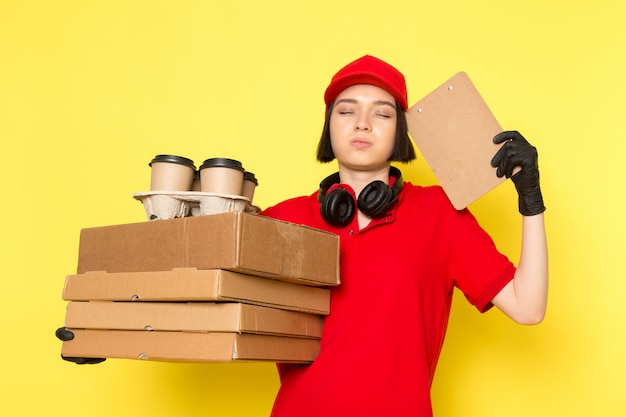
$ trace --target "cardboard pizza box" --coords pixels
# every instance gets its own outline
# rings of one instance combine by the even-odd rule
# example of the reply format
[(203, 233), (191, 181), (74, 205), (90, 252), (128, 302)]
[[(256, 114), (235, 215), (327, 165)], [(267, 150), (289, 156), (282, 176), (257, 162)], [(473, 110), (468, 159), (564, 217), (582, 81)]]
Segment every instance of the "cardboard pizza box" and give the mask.
[(69, 329), (75, 335), (72, 340), (63, 342), (62, 355), (66, 357), (99, 358), (119, 358), (174, 362), (213, 362), (258, 361), (310, 363), (319, 355), (319, 340), (315, 339), (251, 334), (190, 332), (109, 330)]
[(131, 302), (89, 301), (87, 302), (68, 302), (64, 327), (82, 329), (144, 330), (155, 331), (220, 332), (250, 333), (312, 338), (321, 338), (324, 316), (237, 303), (223, 303), (201, 302), (183, 303), (161, 302)]
[(141, 272), (89, 272), (67, 276), (62, 295), (64, 300), (71, 301), (232, 301), (324, 315), (330, 312), (330, 290), (326, 288), (307, 286), (218, 269), (200, 270), (193, 268), (179, 268), (167, 271)]

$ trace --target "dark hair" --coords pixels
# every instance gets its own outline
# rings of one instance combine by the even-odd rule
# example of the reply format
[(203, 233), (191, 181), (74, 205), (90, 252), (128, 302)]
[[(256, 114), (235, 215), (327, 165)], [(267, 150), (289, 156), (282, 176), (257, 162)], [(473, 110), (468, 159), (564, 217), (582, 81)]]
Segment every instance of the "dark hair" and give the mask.
[[(396, 127), (394, 147), (388, 161), (392, 162), (401, 162), (406, 163), (416, 159), (416, 153), (408, 134), (408, 130), (405, 113), (401, 107), (396, 101)], [(317, 149), (317, 161), (324, 163), (330, 162), (336, 158), (331, 146), (330, 132), (330, 119), (334, 106), (334, 101), (329, 107), (326, 113), (323, 129)]]

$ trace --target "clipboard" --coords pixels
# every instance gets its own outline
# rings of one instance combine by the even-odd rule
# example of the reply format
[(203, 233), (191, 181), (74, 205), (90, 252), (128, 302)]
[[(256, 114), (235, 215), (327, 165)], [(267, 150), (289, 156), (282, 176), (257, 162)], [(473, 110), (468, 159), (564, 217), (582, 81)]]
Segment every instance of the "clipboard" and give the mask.
[(496, 169), (491, 166), (490, 161), (502, 145), (493, 143), (492, 138), (503, 130), (500, 125), (465, 72), (459, 72), (407, 110), (406, 117), (409, 132), (452, 204), (457, 210), (461, 210), (507, 179), (496, 177)]

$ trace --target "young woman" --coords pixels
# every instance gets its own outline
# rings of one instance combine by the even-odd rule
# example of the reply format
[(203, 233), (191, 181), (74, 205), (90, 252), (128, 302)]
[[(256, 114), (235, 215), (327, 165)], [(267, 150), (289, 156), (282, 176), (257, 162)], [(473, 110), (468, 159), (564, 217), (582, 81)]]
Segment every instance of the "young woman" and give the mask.
[[(467, 209), (459, 211), (454, 209), (439, 186), (422, 187), (403, 181), (401, 173), (390, 162), (408, 162), (416, 157), (407, 132), (405, 115), (408, 105), (404, 76), (392, 66), (374, 57), (364, 56), (341, 69), (332, 79), (325, 93), (326, 119), (316, 158), (321, 162), (338, 161), (338, 172), (322, 181), (319, 190), (310, 195), (291, 199), (264, 210), (263, 215), (333, 232), (340, 236), (341, 285), (332, 289), (330, 315), (326, 318), (319, 357), (310, 365), (279, 364), (281, 386), (271, 414), (276, 417), (339, 416), (431, 416), (430, 388), (446, 330), (454, 287), (458, 287), (478, 310), (485, 312), (494, 305), (518, 323), (535, 324), (543, 320), (547, 299), (547, 253), (536, 150), (517, 132), (502, 132), (493, 141), (504, 144), (491, 161), (498, 176), (512, 177), (519, 195), (519, 206), (522, 217), (522, 253), (517, 268), (498, 250), (490, 238)], [(523, 168), (519, 173), (512, 175), (515, 166)]]

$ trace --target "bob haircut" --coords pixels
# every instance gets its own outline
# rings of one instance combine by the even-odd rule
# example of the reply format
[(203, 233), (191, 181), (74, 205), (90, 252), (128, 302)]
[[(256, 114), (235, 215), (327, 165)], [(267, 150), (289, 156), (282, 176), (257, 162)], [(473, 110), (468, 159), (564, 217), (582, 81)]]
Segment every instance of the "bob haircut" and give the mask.
[[(405, 113), (396, 100), (396, 127), (394, 147), (388, 161), (393, 162), (398, 162), (407, 163), (417, 158), (415, 150), (408, 134), (408, 130)], [(334, 106), (334, 101), (329, 107), (326, 113), (324, 126), (320, 140), (317, 149), (317, 161), (324, 163), (330, 162), (336, 158), (332, 149), (330, 134), (330, 119)]]

